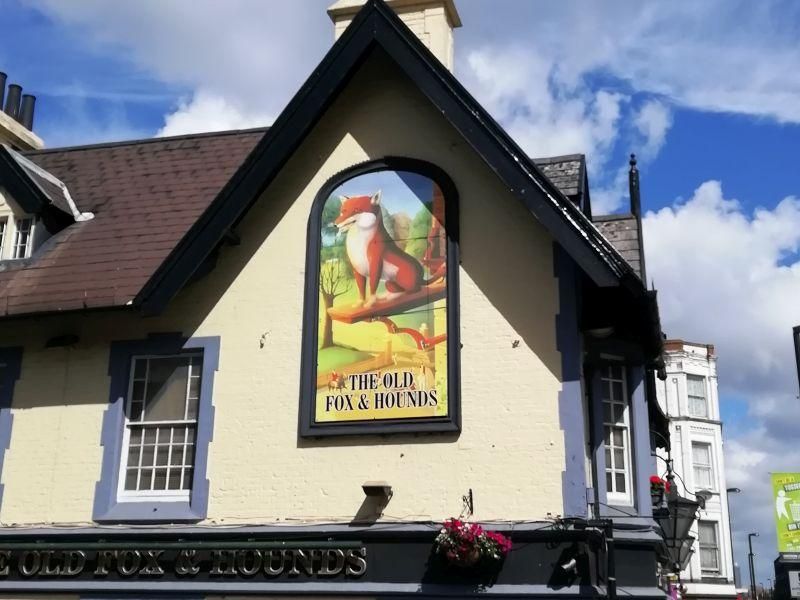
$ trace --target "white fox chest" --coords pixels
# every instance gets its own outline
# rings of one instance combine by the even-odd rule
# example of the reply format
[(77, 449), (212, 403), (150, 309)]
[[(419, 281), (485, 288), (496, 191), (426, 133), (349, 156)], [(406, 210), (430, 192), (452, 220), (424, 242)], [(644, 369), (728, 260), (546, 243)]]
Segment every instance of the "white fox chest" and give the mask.
[[(353, 270), (365, 277), (369, 277), (370, 270), (367, 250), (369, 243), (377, 232), (361, 229), (356, 226), (352, 228), (347, 232), (346, 241), (346, 246), (347, 254)], [(397, 266), (384, 260), (382, 267), (381, 279), (386, 280), (393, 280), (397, 274)]]

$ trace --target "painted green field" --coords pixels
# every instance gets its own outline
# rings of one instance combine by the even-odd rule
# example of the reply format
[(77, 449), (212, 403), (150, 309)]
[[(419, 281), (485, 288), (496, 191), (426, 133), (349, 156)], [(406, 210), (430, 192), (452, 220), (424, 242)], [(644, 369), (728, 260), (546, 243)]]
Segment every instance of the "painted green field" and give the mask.
[(339, 346), (335, 346), (319, 350), (318, 355), (318, 372), (323, 373), (341, 368), (350, 364), (370, 358), (371, 354), (352, 349)]

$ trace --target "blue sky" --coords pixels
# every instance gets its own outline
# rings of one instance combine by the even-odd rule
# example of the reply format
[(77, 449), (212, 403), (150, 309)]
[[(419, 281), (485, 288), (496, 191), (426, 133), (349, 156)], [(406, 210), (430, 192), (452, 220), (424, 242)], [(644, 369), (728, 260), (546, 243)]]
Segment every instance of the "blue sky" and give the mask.
[[(648, 270), (659, 290), (664, 328), (670, 336), (717, 344), (723, 417), (726, 422), (726, 472), (730, 483), (745, 490), (732, 501), (738, 562), (745, 569), (745, 532), (758, 530), (759, 580), (766, 581), (775, 552), (766, 473), (770, 470), (800, 470), (794, 432), (780, 425), (800, 417), (790, 331), (800, 320), (800, 274), (800, 170), (796, 165), (800, 150), (800, 2), (707, 0), (701, 3), (555, 2), (456, 0), (465, 26), (456, 35), (456, 74), (533, 157), (580, 152), (587, 154), (595, 213), (625, 208), (627, 155), (633, 151), (640, 156)], [(324, 0), (297, 2), (238, 0), (223, 3), (201, 0), (123, 2), (36, 0), (0, 0), (4, 28), (0, 46), (0, 69), (38, 98), (35, 129), (52, 146), (261, 125), (271, 122), (329, 47), (333, 35)]]

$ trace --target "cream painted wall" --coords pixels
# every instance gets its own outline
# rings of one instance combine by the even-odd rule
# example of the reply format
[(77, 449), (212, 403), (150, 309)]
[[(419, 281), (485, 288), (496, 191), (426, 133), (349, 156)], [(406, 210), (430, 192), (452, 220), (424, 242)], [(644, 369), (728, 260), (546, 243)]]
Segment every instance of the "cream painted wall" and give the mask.
[[(4, 489), (0, 518), (3, 524), (89, 522), (101, 463), (100, 426), (108, 398), (108, 341), (144, 337), (149, 332), (181, 330), (185, 335), (221, 335), (221, 357), (213, 394), (216, 412), (208, 475), (210, 482), (209, 523), (254, 523), (350, 520), (363, 502), (362, 482), (386, 479), (395, 490), (383, 518), (410, 520), (441, 519), (461, 512), (461, 496), (473, 488), (477, 519), (535, 519), (562, 512), (563, 433), (559, 427), (557, 398), (560, 387), (560, 360), (554, 336), (559, 293), (553, 274), (552, 239), (418, 92), (379, 59), (370, 60), (256, 204), (239, 229), (242, 245), (225, 248), (213, 273), (185, 289), (162, 316), (146, 319), (114, 312), (32, 319), (2, 324), (0, 345), (25, 343), (25, 353), (13, 403), (13, 431), (2, 474)], [(307, 220), (316, 191), (334, 174), (358, 162), (388, 155), (404, 155), (435, 162), (452, 176), (460, 194), (461, 246), (462, 434), (370, 437), (316, 441), (297, 438), (302, 317)], [(48, 336), (76, 332), (81, 342), (73, 349), (42, 349)]]

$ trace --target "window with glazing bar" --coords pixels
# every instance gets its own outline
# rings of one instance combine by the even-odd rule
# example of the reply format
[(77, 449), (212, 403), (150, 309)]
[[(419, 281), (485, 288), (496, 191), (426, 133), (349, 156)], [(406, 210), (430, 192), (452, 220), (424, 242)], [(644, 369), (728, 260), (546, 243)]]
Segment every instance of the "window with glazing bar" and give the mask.
[(8, 219), (9, 218), (5, 217), (0, 219), (0, 259), (4, 258), (3, 257), (3, 251), (5, 246), (5, 242), (6, 234), (8, 223)]
[(719, 573), (719, 549), (717, 524), (712, 521), (700, 521), (698, 524), (698, 534), (700, 551), (701, 569), (704, 572)]
[(137, 356), (132, 359), (131, 374), (126, 405), (121, 472), (119, 480), (119, 495), (126, 500), (147, 499), (186, 499), (192, 487), (199, 400), (203, 365), (202, 351), (169, 356)]
[(690, 416), (705, 418), (709, 418), (706, 390), (706, 378), (702, 376), (691, 375), (687, 375), (688, 409)]
[(632, 504), (633, 498), (631, 487), (631, 467), (630, 402), (628, 397), (625, 366), (609, 364), (601, 368), (601, 391), (602, 397), (605, 452), (605, 469), (607, 498), (610, 503), (625, 504)]
[(712, 459), (711, 444), (703, 442), (691, 442), (694, 480), (695, 487), (698, 491), (702, 489), (711, 490), (715, 488), (714, 483)]
[(28, 257), (30, 255), (31, 237), (33, 222), (33, 218), (23, 218), (15, 221), (15, 227), (14, 240), (12, 248), (12, 258), (16, 259)]

